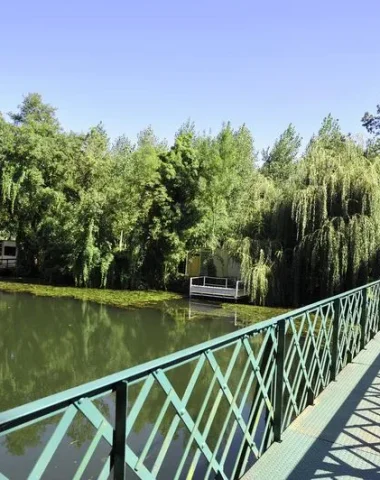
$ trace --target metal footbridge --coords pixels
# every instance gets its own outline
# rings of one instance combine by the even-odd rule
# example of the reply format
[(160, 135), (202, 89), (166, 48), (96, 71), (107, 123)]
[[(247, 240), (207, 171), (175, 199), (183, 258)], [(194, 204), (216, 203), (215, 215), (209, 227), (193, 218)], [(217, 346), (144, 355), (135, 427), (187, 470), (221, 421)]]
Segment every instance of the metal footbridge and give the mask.
[[(59, 478), (88, 479), (95, 468), (98, 479), (245, 479), (287, 479), (378, 478), (380, 465), (380, 339), (378, 335), (380, 320), (380, 281), (367, 285), (144, 364), (16, 408), (0, 414), (0, 431), (3, 443), (7, 437), (39, 423), (47, 424), (49, 434), (43, 435), (44, 444), (25, 473), (27, 479), (58, 478), (56, 472), (65, 472)], [(83, 421), (91, 423), (93, 436), (78, 449), (79, 460), (72, 465), (59, 454), (61, 446), (69, 443), (68, 430)], [(0, 479), (13, 478), (0, 461)], [(172, 375), (174, 369), (182, 375)]]

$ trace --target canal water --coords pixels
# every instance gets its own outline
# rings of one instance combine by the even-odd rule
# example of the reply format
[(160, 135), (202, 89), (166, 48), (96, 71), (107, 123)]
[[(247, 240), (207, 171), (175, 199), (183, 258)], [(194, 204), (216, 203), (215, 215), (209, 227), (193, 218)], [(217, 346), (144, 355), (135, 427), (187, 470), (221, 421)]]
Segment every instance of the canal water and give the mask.
[[(0, 412), (156, 358), (231, 332), (237, 329), (237, 315), (228, 314), (216, 305), (190, 302), (186, 300), (165, 302), (154, 307), (133, 309), (120, 309), (88, 302), (67, 299), (35, 297), (25, 294), (0, 294)], [(52, 418), (14, 433), (0, 439), (0, 472), (10, 479), (22, 480), (26, 477), (58, 423), (59, 417)], [(73, 423), (51, 462), (44, 479), (70, 479), (93, 438), (95, 430), (85, 418), (78, 415)], [(165, 397), (157, 391), (146, 411), (142, 412), (128, 441), (132, 443), (137, 453), (142, 451)], [(172, 446), (158, 478), (170, 478), (169, 472), (174, 460), (182, 456), (188, 433), (184, 428), (179, 428)], [(85, 472), (84, 479), (96, 478), (109, 451), (106, 442), (100, 444), (92, 462)], [(114, 405), (112, 396), (97, 401), (97, 406), (112, 423)], [(186, 385), (186, 371), (173, 372), (170, 380)], [(205, 478), (201, 459), (191, 478)], [(158, 435), (157, 450), (166, 432), (159, 430)], [(154, 459), (154, 448), (146, 460), (148, 466)], [(206, 386), (209, 379), (205, 372), (202, 383)], [(131, 391), (132, 399), (139, 393)], [(195, 401), (193, 409), (200, 408)]]

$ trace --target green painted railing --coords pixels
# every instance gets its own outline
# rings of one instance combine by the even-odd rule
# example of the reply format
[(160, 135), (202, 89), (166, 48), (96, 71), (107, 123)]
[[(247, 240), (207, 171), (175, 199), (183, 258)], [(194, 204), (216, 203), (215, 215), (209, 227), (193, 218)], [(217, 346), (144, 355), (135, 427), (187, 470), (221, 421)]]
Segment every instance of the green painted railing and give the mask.
[[(99, 464), (98, 478), (168, 479), (215, 478), (228, 480), (240, 478), (252, 464), (275, 441), (279, 441), (283, 432), (289, 425), (360, 351), (379, 329), (380, 285), (378, 281), (187, 349), (84, 385), (59, 393), (0, 414), (0, 435), (5, 436), (39, 422), (49, 423), (52, 417), (59, 416), (59, 421), (25, 478), (34, 479), (55, 477), (49, 470), (52, 464), (63, 472), (67, 465), (56, 466), (55, 456), (62, 444), (70, 444), (66, 433), (79, 415), (92, 425), (93, 435), (81, 450), (82, 455), (73, 472), (62, 477), (75, 479), (88, 478), (89, 465)], [(101, 441), (108, 446), (108, 455), (100, 462), (98, 448)], [(98, 403), (106, 397), (112, 413), (106, 414)], [(172, 378), (173, 369), (182, 374)], [(7, 478), (4, 471), (0, 478)]]

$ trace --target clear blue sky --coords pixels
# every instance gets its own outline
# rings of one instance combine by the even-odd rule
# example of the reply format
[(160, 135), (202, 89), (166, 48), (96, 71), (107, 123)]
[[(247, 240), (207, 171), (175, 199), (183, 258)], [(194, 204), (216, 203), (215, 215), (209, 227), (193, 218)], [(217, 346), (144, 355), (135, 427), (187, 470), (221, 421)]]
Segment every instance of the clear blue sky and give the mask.
[(359, 121), (366, 110), (373, 111), (380, 98), (379, 0), (288, 0), (231, 0), (227, 2), (222, 0), (156, 0), (103, 0), (29, 1), (2, 1), (0, 19), (0, 110), (4, 112), (16, 109), (24, 94), (34, 91), (41, 93), (46, 101), (58, 107), (58, 114), (65, 128), (82, 131), (102, 120), (112, 138), (123, 133), (134, 139), (138, 131), (151, 123), (159, 136), (171, 140), (178, 127), (189, 117), (195, 122), (198, 130), (211, 128), (215, 133), (223, 121), (229, 120), (236, 126), (246, 123), (253, 132), (258, 149), (272, 143), (291, 121), (305, 139), (318, 129), (323, 117), (330, 112), (341, 121), (344, 131), (364, 132)]

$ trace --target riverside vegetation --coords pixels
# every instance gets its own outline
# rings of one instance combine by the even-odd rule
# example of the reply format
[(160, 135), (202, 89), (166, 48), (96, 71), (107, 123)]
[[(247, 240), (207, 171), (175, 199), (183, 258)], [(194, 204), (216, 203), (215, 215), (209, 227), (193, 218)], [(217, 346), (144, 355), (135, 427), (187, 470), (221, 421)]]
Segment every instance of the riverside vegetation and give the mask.
[(86, 301), (123, 308), (131, 308), (157, 304), (165, 301), (181, 299), (180, 295), (175, 293), (164, 291), (132, 291), (88, 288), (83, 289), (72, 287), (57, 287), (45, 285), (0, 281), (0, 290), (9, 293), (26, 293), (41, 297), (63, 297)]
[[(182, 319), (188, 319), (188, 306), (182, 302), (176, 303), (176, 301), (181, 300), (182, 296), (173, 292), (161, 291), (134, 291), (69, 287), (58, 287), (46, 285), (42, 285), (20, 282), (12, 282), (0, 281), (0, 291), (8, 293), (25, 293), (40, 297), (70, 298), (78, 300), (127, 309), (145, 307), (157, 307), (171, 313), (178, 323)], [(228, 303), (224, 303), (221, 310), (215, 309), (212, 313), (212, 317), (222, 316), (236, 314), (238, 317), (238, 324), (241, 326), (255, 323), (284, 313), (288, 310), (261, 306), (239, 305)], [(205, 316), (200, 313), (191, 315), (195, 318)]]
[(245, 125), (235, 129), (227, 122), (216, 135), (197, 133), (194, 125), (188, 122), (179, 128), (172, 146), (158, 139), (150, 127), (139, 134), (136, 144), (123, 136), (111, 143), (101, 123), (83, 134), (65, 131), (59, 122), (54, 108), (43, 102), (39, 94), (31, 94), (25, 97), (17, 112), (0, 117), (0, 227), (3, 238), (16, 238), (19, 250), (18, 275), (37, 277), (45, 282), (117, 289), (170, 289), (178, 279), (178, 271), (188, 252), (204, 249), (213, 251), (218, 247), (225, 249), (242, 263), (242, 275), (253, 303), (290, 306), (304, 304), (379, 277), (380, 259), (380, 106), (375, 115), (365, 114), (362, 120), (371, 137), (365, 142), (342, 132), (338, 122), (329, 115), (301, 153), (301, 139), (291, 124), (271, 147), (258, 156), (251, 133)]

